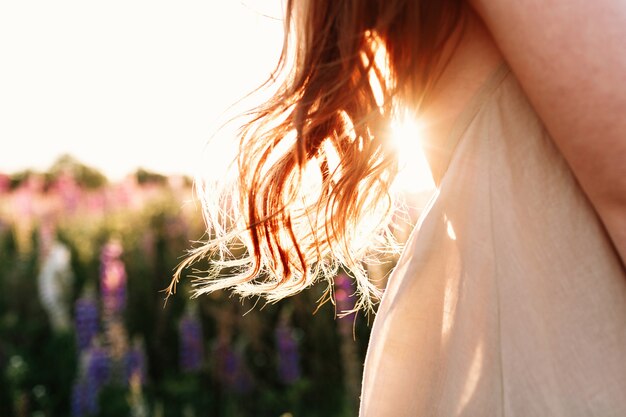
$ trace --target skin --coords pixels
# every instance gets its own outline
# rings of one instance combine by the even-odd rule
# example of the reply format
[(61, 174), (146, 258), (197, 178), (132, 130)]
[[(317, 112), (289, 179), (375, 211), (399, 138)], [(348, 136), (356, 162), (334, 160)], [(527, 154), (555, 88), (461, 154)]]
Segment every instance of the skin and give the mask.
[[(433, 122), (429, 128), (434, 136), (445, 136), (445, 124), (457, 115), (478, 87), (503, 58), (507, 61), (598, 214), (622, 260), (626, 260), (626, 5), (620, 0), (595, 0), (591, 2), (579, 0), (471, 0), (470, 25), (443, 76), (429, 112)], [(444, 117), (446, 107), (453, 110)]]
[[(463, 31), (457, 30), (451, 38), (444, 53), (443, 60), (447, 62), (445, 69), (438, 79), (421, 113), (421, 119), (424, 124), (425, 133), (431, 144), (442, 143), (448, 136), (450, 127), (454, 124), (458, 116), (485, 81), (502, 62), (504, 58), (481, 20), (472, 10), (468, 10)], [(441, 154), (437, 146), (430, 146), (426, 143), (425, 152), (435, 180), (438, 183), (445, 170), (447, 163), (447, 154)]]

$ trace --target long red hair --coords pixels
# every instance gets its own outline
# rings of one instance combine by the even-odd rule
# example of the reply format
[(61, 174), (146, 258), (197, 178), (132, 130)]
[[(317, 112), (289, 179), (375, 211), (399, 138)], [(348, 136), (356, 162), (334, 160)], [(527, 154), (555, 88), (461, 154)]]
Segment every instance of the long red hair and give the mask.
[[(320, 276), (331, 279), (339, 264), (350, 269), (355, 276), (360, 297), (358, 307), (371, 307), (377, 288), (367, 279), (362, 262), (373, 242), (382, 240), (383, 248), (388, 237), (384, 227), (392, 208), (389, 190), (397, 169), (396, 159), (387, 142), (390, 122), (401, 105), (418, 109), (445, 64), (442, 51), (461, 20), (462, 4), (459, 0), (288, 0), (286, 5), (284, 46), (275, 73), (268, 83), (282, 80), (271, 99), (253, 111), (240, 131), (239, 154), (232, 166), (237, 173), (235, 184), (200, 184), (209, 238), (202, 246), (194, 249), (178, 269), (169, 290), (173, 291), (183, 269), (201, 258), (208, 258), (211, 267), (195, 280), (196, 295), (229, 287), (243, 296), (262, 295), (273, 301), (300, 291)], [(316, 179), (313, 185), (302, 186), (307, 177)]]

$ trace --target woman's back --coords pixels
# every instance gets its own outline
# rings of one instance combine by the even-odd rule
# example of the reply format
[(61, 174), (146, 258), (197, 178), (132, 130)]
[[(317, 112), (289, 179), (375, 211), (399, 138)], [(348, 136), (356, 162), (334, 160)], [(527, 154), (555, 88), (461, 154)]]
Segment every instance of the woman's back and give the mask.
[(438, 154), (438, 166), (447, 167), (438, 195), (410, 239), (405, 252), (389, 282), (372, 333), (365, 371), (361, 412), (363, 416), (467, 415), (550, 416), (626, 415), (626, 362), (623, 357), (626, 335), (626, 277), (619, 258), (597, 216), (509, 69), (504, 65), (494, 72), (465, 106)]

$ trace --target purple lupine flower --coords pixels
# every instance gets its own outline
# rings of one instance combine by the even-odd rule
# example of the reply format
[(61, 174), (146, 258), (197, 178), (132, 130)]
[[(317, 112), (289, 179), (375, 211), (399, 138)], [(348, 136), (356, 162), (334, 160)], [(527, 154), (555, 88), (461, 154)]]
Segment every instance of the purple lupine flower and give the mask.
[(278, 353), (278, 375), (280, 380), (286, 384), (291, 384), (298, 380), (301, 376), (300, 365), (300, 360), (297, 341), (295, 337), (293, 329), (285, 321), (281, 320), (275, 330), (275, 334)]
[(76, 381), (72, 387), (71, 402), (71, 413), (72, 417), (81, 417), (86, 415), (85, 409), (86, 397), (87, 394), (86, 389), (86, 384), (82, 381)]
[(235, 375), (236, 375), (232, 388), (236, 393), (241, 394), (245, 394), (251, 391), (253, 387), (253, 381), (248, 369), (244, 366), (244, 362), (242, 360), (238, 360), (240, 365)]
[(104, 314), (111, 316), (119, 315), (124, 309), (126, 302), (126, 283), (127, 277), (125, 268), (123, 263), (120, 259), (122, 252), (122, 247), (120, 243), (116, 241), (111, 241), (103, 246), (101, 254), (100, 285)]
[(108, 381), (110, 374), (110, 359), (108, 354), (104, 348), (97, 346), (91, 348), (89, 354), (89, 358), (86, 373), (87, 380), (94, 384), (94, 388), (98, 389)]
[(96, 384), (93, 380), (87, 379), (85, 382), (86, 387), (85, 388), (86, 392), (85, 395), (85, 403), (84, 403), (86, 415), (91, 416), (98, 414), (99, 410), (98, 404), (98, 400), (100, 392), (101, 387)]
[(110, 361), (110, 379), (116, 383), (123, 384), (127, 383), (126, 374), (126, 356), (128, 352), (128, 338), (126, 329), (120, 316), (109, 316), (105, 318), (106, 331), (105, 334), (107, 351)]
[[(340, 274), (335, 277), (335, 298), (337, 313), (348, 312), (354, 309), (355, 305), (354, 289), (352, 279), (345, 274)], [(349, 314), (342, 315), (340, 319), (346, 321), (353, 321), (355, 317), (355, 313), (353, 312)]]
[(96, 301), (93, 297), (83, 296), (76, 301), (75, 308), (75, 321), (77, 340), (79, 351), (82, 351), (86, 349), (90, 346), (93, 339), (99, 330), (99, 326), (98, 307)]
[(238, 368), (237, 359), (233, 350), (228, 341), (222, 338), (217, 343), (214, 350), (214, 356), (216, 363), (215, 369), (218, 378), (223, 384), (228, 386), (232, 385), (237, 368)]
[(108, 381), (110, 373), (110, 361), (107, 353), (101, 346), (92, 346), (86, 353), (86, 359), (85, 372), (79, 380), (75, 382), (72, 393), (72, 416), (76, 417), (81, 416), (92, 416), (98, 414), (98, 399), (102, 386)]
[(249, 372), (241, 355), (233, 349), (228, 339), (222, 336), (218, 341), (214, 349), (215, 367), (216, 376), (222, 385), (229, 390), (239, 394), (243, 394), (249, 392), (253, 386), (253, 381)]
[(125, 360), (126, 379), (129, 383), (133, 377), (137, 378), (139, 383), (143, 385), (146, 379), (146, 361), (145, 352), (141, 343), (134, 343), (133, 347), (127, 352)]
[(72, 417), (83, 417), (96, 415), (98, 412), (98, 401), (99, 391), (92, 382), (87, 379), (83, 379), (75, 382), (72, 389), (71, 402), (71, 413)]
[(203, 346), (202, 329), (201, 324), (197, 317), (187, 313), (180, 322), (179, 327), (180, 353), (180, 363), (181, 369), (185, 372), (193, 372), (198, 370), (201, 368), (203, 360)]

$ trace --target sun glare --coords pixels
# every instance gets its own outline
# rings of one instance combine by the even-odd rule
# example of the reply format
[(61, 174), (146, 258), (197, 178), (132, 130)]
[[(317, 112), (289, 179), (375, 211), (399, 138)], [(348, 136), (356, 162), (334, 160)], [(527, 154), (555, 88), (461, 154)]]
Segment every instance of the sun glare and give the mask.
[(395, 121), (392, 126), (392, 145), (397, 153), (399, 162), (399, 171), (394, 184), (394, 189), (400, 192), (410, 193), (423, 191), (434, 189), (435, 185), (427, 162), (422, 148), (423, 136), (423, 131), (419, 122), (413, 118), (407, 116)]

